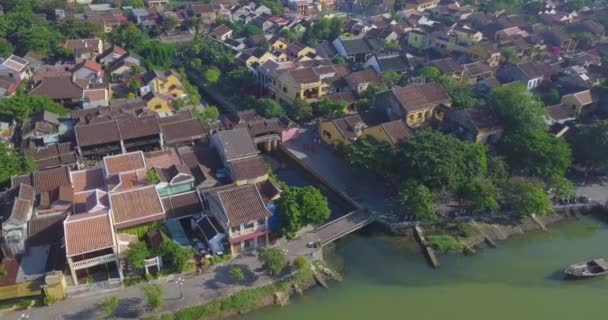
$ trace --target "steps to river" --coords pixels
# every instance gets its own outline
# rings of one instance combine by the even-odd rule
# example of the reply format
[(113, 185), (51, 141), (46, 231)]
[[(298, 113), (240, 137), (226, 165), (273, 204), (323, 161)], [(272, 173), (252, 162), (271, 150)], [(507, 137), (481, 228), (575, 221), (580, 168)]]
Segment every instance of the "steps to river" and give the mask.
[(422, 228), (417, 224), (414, 228), (414, 233), (416, 241), (418, 242), (426, 258), (430, 265), (434, 268), (438, 268), (440, 265), (438, 260), (432, 247), (430, 247), (426, 241)]

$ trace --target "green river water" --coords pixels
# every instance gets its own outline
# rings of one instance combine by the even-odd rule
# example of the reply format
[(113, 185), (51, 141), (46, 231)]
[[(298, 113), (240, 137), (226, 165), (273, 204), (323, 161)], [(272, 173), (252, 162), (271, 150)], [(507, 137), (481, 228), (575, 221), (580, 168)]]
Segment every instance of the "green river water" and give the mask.
[(342, 267), (345, 275), (344, 282), (331, 284), (329, 289), (315, 288), (292, 300), (290, 306), (266, 308), (242, 318), (258, 320), (381, 319), (432, 319), (479, 320), (560, 319), (608, 319), (608, 278), (603, 278), (579, 281), (563, 280), (562, 270), (570, 264), (596, 257), (608, 257), (608, 225), (589, 218), (574, 222), (565, 222), (551, 226), (550, 232), (533, 232), (498, 243), (497, 249), (484, 249), (473, 257), (456, 256), (440, 256), (441, 269), (431, 270), (413, 243), (388, 237), (353, 235), (337, 243), (335, 252), (329, 260), (334, 266)]

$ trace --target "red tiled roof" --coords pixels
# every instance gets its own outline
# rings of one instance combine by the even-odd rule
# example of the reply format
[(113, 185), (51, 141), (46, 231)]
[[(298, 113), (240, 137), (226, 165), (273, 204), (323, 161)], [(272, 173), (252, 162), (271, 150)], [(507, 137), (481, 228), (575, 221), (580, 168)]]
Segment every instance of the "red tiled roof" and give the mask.
[(407, 139), (413, 136), (412, 132), (406, 124), (401, 120), (396, 120), (381, 124), (381, 126), (389, 137), (393, 143), (397, 143), (402, 140)]
[(115, 174), (120, 173), (138, 170), (145, 169), (146, 167), (143, 154), (141, 151), (134, 152), (112, 156), (105, 157), (104, 162), (105, 168), (107, 175), (111, 175)]
[(32, 174), (34, 187), (37, 192), (48, 192), (56, 190), (61, 186), (71, 186), (69, 175), (69, 169), (66, 167), (59, 167), (57, 168), (37, 171)]
[(65, 241), (66, 249), (66, 255), (69, 257), (113, 247), (114, 243), (112, 233), (112, 228), (107, 211), (101, 213), (87, 213), (72, 215), (68, 217), (64, 224)]
[(150, 152), (146, 153), (145, 156), (146, 168), (167, 168), (173, 165), (179, 165), (182, 163), (175, 149), (171, 148), (168, 149)]
[(423, 85), (415, 86), (410, 86), (393, 88), (392, 92), (404, 109), (409, 112), (416, 111), (437, 105), (450, 100), (450, 98), (440, 85), (435, 82), (431, 82)]
[(161, 220), (165, 218), (164, 209), (154, 185), (145, 187), (110, 194), (110, 201), (114, 223), (117, 228), (123, 228), (140, 224), (152, 221)]
[(250, 158), (236, 161), (231, 162), (232, 171), (234, 175), (236, 181), (248, 180), (258, 178), (263, 176), (267, 174), (267, 170), (265, 162), (261, 156), (258, 156)]
[(266, 208), (256, 186), (254, 185), (246, 185), (244, 186), (218, 192), (217, 194), (224, 208), (224, 212), (228, 219), (228, 227), (237, 226), (252, 221), (270, 216), (271, 214)]
[(166, 215), (167, 219), (177, 219), (188, 216), (200, 213), (203, 211), (203, 207), (199, 197), (196, 191), (193, 191), (168, 197), (162, 199), (163, 205), (166, 211)]
[(78, 171), (71, 171), (72, 185), (75, 192), (79, 192), (87, 190), (100, 189), (105, 189), (105, 174), (102, 168), (92, 168)]

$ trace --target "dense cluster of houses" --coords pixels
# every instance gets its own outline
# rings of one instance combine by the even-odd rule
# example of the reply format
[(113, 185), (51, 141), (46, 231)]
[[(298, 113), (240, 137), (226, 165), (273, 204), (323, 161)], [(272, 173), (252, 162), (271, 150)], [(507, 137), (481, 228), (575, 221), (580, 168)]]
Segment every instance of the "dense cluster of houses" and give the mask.
[[(270, 17), (260, 26), (264, 34), (240, 38), (225, 24), (215, 25), (207, 35), (235, 50), (240, 64), (251, 71), (264, 94), (287, 106), (301, 100), (313, 104), (325, 99), (347, 103), (345, 118), (321, 120), (319, 134), (323, 141), (333, 145), (344, 145), (375, 132), (385, 132), (375, 136), (380, 140), (390, 142), (406, 137), (412, 129), (431, 125), (442, 128), (470, 141), (481, 143), (496, 143), (503, 132), (498, 119), (490, 110), (459, 110), (441, 83), (424, 81), (419, 70), (430, 65), (441, 73), (471, 87), (478, 98), (486, 96), (494, 87), (521, 82), (533, 93), (541, 97), (547, 93), (557, 91), (559, 97), (547, 109), (547, 121), (560, 136), (567, 131), (567, 122), (598, 106), (599, 97), (594, 87), (608, 75), (602, 61), (608, 52), (608, 42), (605, 38), (605, 27), (597, 21), (608, 17), (608, 9), (599, 2), (574, 12), (566, 1), (542, 1), (537, 12), (527, 14), (485, 13), (475, 6), (462, 4), (457, 1), (413, 0), (394, 10), (386, 3), (376, 3), (388, 13), (361, 19), (345, 20), (341, 36), (311, 47), (299, 42), (290, 42), (280, 36), (283, 29), (302, 31), (314, 24), (314, 20), (291, 20), (283, 24)], [(380, 86), (387, 84), (389, 90), (375, 95), (373, 112), (356, 115), (357, 103), (370, 85)], [(339, 9), (357, 13), (356, 4), (343, 1), (337, 3)], [(387, 75), (399, 77), (396, 85), (385, 80)], [(386, 127), (398, 128), (399, 132), (376, 129)], [(530, 14), (535, 16), (534, 23), (530, 23)]]
[[(223, 116), (220, 122), (205, 123), (196, 118), (191, 110), (175, 110), (174, 101), (187, 98), (186, 81), (177, 71), (146, 70), (141, 58), (118, 46), (93, 38), (67, 40), (61, 46), (71, 53), (71, 62), (49, 65), (36, 52), (6, 57), (0, 63), (0, 96), (9, 97), (24, 89), (33, 96), (44, 96), (71, 109), (69, 116), (45, 111), (35, 113), (18, 128), (14, 119), (0, 115), (0, 138), (33, 159), (39, 169), (34, 173), (12, 177), (9, 189), (0, 194), (2, 229), (0, 245), (8, 274), (0, 279), (0, 287), (41, 280), (49, 270), (65, 270), (74, 286), (89, 280), (89, 276), (102, 271), (109, 278), (123, 280), (126, 247), (138, 238), (133, 236), (133, 229), (162, 223), (172, 238), (184, 246), (194, 245), (200, 255), (237, 254), (269, 243), (270, 204), (282, 192), (270, 178), (260, 150), (271, 150), (299, 135), (299, 127), (287, 118), (264, 119), (251, 110)], [(565, 134), (570, 123), (586, 111), (602, 109), (595, 87), (608, 73), (603, 62), (608, 55), (604, 26), (594, 20), (608, 18), (608, 8), (599, 4), (572, 11), (565, 0), (543, 0), (533, 24), (523, 15), (481, 12), (474, 6), (452, 1), (428, 0), (408, 0), (398, 9), (391, 0), (371, 1), (383, 14), (345, 20), (339, 37), (310, 46), (280, 37), (282, 30), (306, 31), (320, 14), (333, 9), (356, 13), (366, 11), (358, 1), (309, 0), (285, 0), (282, 15), (263, 5), (226, 0), (170, 5), (168, 0), (145, 0), (146, 8), (118, 8), (75, 0), (87, 5), (83, 13), (54, 12), (59, 20), (68, 16), (98, 24), (106, 33), (131, 20), (142, 28), (151, 28), (169, 18), (186, 27), (192, 17), (209, 26), (206, 36), (234, 51), (238, 65), (250, 71), (263, 95), (289, 107), (298, 103), (339, 102), (346, 106), (341, 116), (318, 119), (318, 136), (323, 142), (338, 148), (369, 136), (394, 146), (413, 135), (418, 128), (434, 126), (472, 143), (495, 144), (502, 136), (502, 124), (489, 108), (457, 108), (441, 81), (429, 81), (419, 74), (422, 68), (431, 66), (458, 82), (470, 86), (479, 98), (499, 86), (522, 82), (530, 91), (540, 95), (554, 88), (560, 99), (547, 108), (547, 120), (558, 136)], [(240, 38), (224, 21), (257, 26), (263, 33)], [(386, 87), (367, 99), (373, 104), (368, 110), (357, 112), (357, 105), (372, 87)]]

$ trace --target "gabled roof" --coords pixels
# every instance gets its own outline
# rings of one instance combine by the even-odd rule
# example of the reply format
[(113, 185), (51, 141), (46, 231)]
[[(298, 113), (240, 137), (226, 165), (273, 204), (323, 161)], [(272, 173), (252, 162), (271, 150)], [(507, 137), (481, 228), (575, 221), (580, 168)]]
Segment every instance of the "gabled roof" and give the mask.
[(395, 121), (386, 122), (379, 125), (384, 130), (386, 134), (390, 139), (393, 144), (396, 144), (403, 140), (411, 138), (413, 135), (413, 133), (409, 127), (405, 123), (403, 120), (393, 120)]
[(258, 154), (258, 151), (251, 137), (247, 128), (234, 128), (236, 129), (220, 131), (216, 133), (223, 148), (225, 153), (226, 159), (228, 161), (239, 158)]
[(458, 74), (462, 73), (464, 69), (463, 69), (461, 65), (457, 63), (454, 59), (450, 58), (443, 58), (445, 59), (441, 59), (433, 60), (429, 63), (439, 69), (442, 73), (447, 74)]
[(340, 39), (341, 42), (347, 54), (348, 55), (352, 55), (373, 53), (377, 51), (383, 47), (377, 39), (363, 38), (351, 38), (349, 39)]
[(394, 87), (391, 91), (394, 96), (400, 104), (402, 108), (409, 112), (417, 111), (423, 109), (436, 106), (440, 104), (450, 101), (450, 98), (441, 86), (436, 81), (421, 85), (414, 85), (403, 87)]
[(249, 180), (261, 177), (267, 174), (267, 170), (265, 162), (261, 156), (257, 156), (255, 157), (239, 160), (234, 161), (230, 163), (231, 169), (234, 175), (236, 181)]
[(106, 189), (105, 182), (105, 173), (102, 167), (95, 168), (90, 168), (82, 170), (74, 171), (70, 172), (72, 183), (73, 188), (75, 193), (85, 191), (97, 189)]
[(353, 72), (345, 77), (346, 81), (351, 87), (355, 87), (361, 84), (372, 83), (379, 84), (383, 83), (382, 77), (372, 69), (369, 69), (361, 71)]
[(139, 170), (146, 170), (146, 164), (144, 158), (143, 152), (137, 151), (128, 153), (104, 157), (103, 162), (104, 160), (105, 173), (109, 176), (114, 174), (131, 172)]
[(382, 73), (397, 72), (405, 72), (409, 70), (409, 63), (406, 58), (400, 55), (394, 55), (390, 56), (377, 56), (378, 63)]
[(222, 191), (218, 191), (217, 195), (223, 208), (223, 213), (227, 217), (228, 223), (228, 227), (238, 226), (245, 223), (271, 216), (271, 212), (267, 210), (259, 192), (255, 185), (246, 185), (244, 186), (238, 187)]
[(13, 55), (11, 55), (1, 63), (2, 68), (5, 68), (18, 73), (22, 72), (26, 69), (29, 64), (29, 61), (23, 58)]
[(76, 84), (72, 79), (71, 75), (64, 75), (60, 76), (54, 76), (44, 77), (30, 92), (31, 95), (45, 96), (55, 100), (72, 99), (81, 99), (83, 94), (83, 89)]
[(107, 212), (101, 212), (97, 213), (86, 213), (71, 215), (65, 220), (64, 225), (66, 256), (69, 257), (114, 247), (115, 246), (112, 228), (109, 216)]
[(157, 192), (155, 186), (151, 185), (139, 188), (131, 189), (126, 191), (110, 193), (110, 206), (114, 224), (116, 228), (124, 228), (164, 219), (165, 217), (164, 209)]
[(189, 216), (198, 214), (204, 211), (203, 206), (196, 190), (167, 197), (161, 199), (164, 207), (166, 211), (166, 215), (167, 219), (178, 219)]
[(223, 36), (227, 34), (233, 30), (224, 24), (221, 24), (221, 25), (213, 29), (210, 33), (210, 35), (221, 36)]
[(563, 96), (561, 101), (564, 101), (564, 98), (571, 97), (572, 97), (582, 106), (586, 106), (593, 103), (594, 100), (590, 90), (585, 90), (583, 91)]

